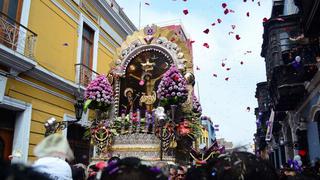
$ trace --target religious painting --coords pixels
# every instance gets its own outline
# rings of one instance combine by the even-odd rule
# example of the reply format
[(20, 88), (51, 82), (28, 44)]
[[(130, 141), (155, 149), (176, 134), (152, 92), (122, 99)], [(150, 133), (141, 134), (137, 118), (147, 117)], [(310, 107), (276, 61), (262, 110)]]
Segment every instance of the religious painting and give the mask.
[(164, 73), (170, 68), (172, 60), (167, 58), (169, 57), (159, 51), (151, 50), (148, 51), (144, 51), (140, 53), (131, 60), (127, 67), (125, 77), (120, 80), (120, 99), (119, 110), (120, 114), (133, 112), (140, 111), (142, 116), (146, 111), (151, 112), (154, 106), (157, 106), (158, 102), (156, 93), (157, 87)]

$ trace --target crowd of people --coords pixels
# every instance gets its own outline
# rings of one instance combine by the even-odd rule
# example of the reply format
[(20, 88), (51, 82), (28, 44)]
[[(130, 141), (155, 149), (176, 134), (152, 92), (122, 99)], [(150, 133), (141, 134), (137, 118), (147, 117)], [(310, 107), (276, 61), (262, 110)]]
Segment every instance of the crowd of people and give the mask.
[(267, 180), (306, 179), (320, 179), (319, 171), (320, 163), (316, 165), (314, 169), (296, 169), (287, 163), (282, 170), (278, 172), (270, 165), (268, 161), (261, 159), (253, 154), (246, 152), (230, 152), (218, 155), (214, 158), (209, 159), (206, 163), (199, 166), (195, 165), (181, 165), (169, 164), (165, 162), (161, 162), (151, 165), (146, 163), (135, 157), (128, 157), (120, 159), (119, 157), (113, 157), (106, 161), (101, 161), (92, 163), (87, 166), (83, 164), (77, 164), (71, 165), (67, 162), (71, 162), (74, 157), (66, 137), (58, 134), (54, 134), (47, 137), (35, 147), (34, 154), (39, 158), (31, 165), (17, 164), (13, 164), (2, 162), (0, 164), (0, 180), (80, 180), (172, 180), (192, 180), (196, 179), (203, 180)]

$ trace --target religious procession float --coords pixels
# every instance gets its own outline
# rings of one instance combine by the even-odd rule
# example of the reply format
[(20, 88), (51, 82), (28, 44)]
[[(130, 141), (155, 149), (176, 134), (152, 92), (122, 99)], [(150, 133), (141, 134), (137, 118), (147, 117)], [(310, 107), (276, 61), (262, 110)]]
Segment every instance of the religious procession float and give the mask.
[[(95, 112), (95, 117), (90, 128), (90, 132), (93, 143), (97, 148), (96, 159), (107, 159), (113, 156), (125, 157), (132, 156), (138, 157), (146, 161), (160, 161), (189, 162), (192, 148), (195, 146), (195, 141), (201, 130), (200, 120), (201, 112), (201, 107), (194, 94), (194, 90), (195, 78), (193, 73), (192, 50), (192, 42), (188, 39), (180, 25), (175, 25), (163, 27), (153, 26), (148, 26), (128, 37), (117, 51), (112, 68), (109, 74), (97, 76), (87, 87), (85, 93), (85, 109), (90, 109)], [(193, 153), (195, 157), (197, 153)]]

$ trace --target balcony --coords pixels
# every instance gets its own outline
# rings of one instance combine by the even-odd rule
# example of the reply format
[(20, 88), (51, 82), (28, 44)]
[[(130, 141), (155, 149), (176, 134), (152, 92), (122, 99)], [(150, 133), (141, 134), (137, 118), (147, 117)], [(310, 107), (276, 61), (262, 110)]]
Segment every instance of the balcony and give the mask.
[(270, 111), (270, 106), (269, 108), (270, 102), (270, 98), (268, 88), (268, 83), (266, 82), (259, 82), (261, 83), (257, 83), (256, 93), (255, 97), (257, 98), (258, 102), (258, 104), (257, 113), (262, 112), (266, 112)]
[(37, 36), (37, 34), (32, 31), (9, 17), (1, 12), (0, 13), (0, 44), (6, 47), (27, 57), (31, 59), (34, 59), (34, 53)]
[[(263, 46), (261, 55), (266, 58), (266, 62), (267, 76), (270, 94), (273, 104), (274, 111), (282, 111), (293, 110), (305, 96), (307, 92), (305, 88), (305, 82), (310, 81), (318, 70), (317, 63), (317, 58), (320, 54), (319, 45), (319, 39), (315, 38), (304, 38), (301, 33), (302, 30), (298, 26), (299, 19), (299, 15), (292, 15), (288, 16), (284, 16), (279, 19), (272, 19), (264, 24), (265, 29)], [(301, 60), (297, 63), (296, 58)]]
[(83, 88), (86, 88), (91, 81), (97, 76), (99, 75), (98, 73), (94, 71), (89, 67), (83, 64), (75, 64), (76, 69), (76, 73), (77, 77), (76, 79), (77, 85)]
[(34, 56), (34, 52), (37, 38), (37, 34), (32, 31), (9, 17), (7, 15), (0, 12), (0, 64), (5, 66), (17, 73), (28, 71), (36, 66), (36, 64)]

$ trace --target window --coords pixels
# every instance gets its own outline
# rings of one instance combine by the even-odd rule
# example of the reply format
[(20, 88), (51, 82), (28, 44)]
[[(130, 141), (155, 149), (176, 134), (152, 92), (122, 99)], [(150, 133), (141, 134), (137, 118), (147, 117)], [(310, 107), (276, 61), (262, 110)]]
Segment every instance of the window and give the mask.
[(88, 25), (84, 23), (83, 26), (82, 42), (81, 57), (81, 64), (85, 65), (86, 66), (91, 69), (92, 68), (93, 50), (93, 44), (94, 34), (94, 30), (91, 29)]
[(80, 73), (80, 77), (79, 81), (81, 85), (86, 86), (89, 84), (92, 79), (93, 59), (93, 55), (94, 35), (94, 30), (84, 23), (83, 26), (82, 38), (81, 55), (80, 63), (82, 64), (81, 66)]
[(19, 22), (20, 20), (21, 12), (23, 1), (24, 0), (0, 0), (0, 11), (8, 16), (13, 19)]

